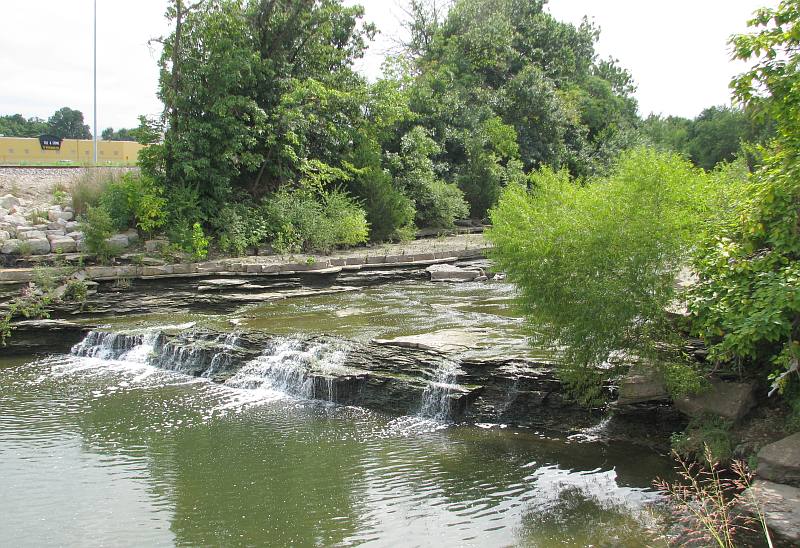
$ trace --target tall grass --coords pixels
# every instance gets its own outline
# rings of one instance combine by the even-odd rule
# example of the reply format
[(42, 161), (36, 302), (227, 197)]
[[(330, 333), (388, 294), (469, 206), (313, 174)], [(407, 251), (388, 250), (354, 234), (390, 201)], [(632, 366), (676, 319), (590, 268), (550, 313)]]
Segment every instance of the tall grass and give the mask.
[(70, 192), (72, 199), (72, 206), (76, 217), (87, 214), (89, 208), (99, 205), (101, 195), (109, 184), (118, 180), (120, 176), (115, 170), (93, 169), (84, 171), (83, 175), (74, 181), (71, 186)]

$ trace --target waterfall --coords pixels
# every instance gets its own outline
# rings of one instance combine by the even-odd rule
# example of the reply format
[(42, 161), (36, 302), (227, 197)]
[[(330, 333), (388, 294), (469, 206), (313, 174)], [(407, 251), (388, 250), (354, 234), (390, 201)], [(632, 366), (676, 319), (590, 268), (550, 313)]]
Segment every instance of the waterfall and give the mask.
[[(332, 373), (344, 371), (343, 365), (346, 354), (346, 348), (340, 348), (331, 342), (304, 341), (296, 338), (285, 337), (274, 340), (261, 355), (247, 363), (241, 370), (225, 382), (226, 385), (237, 388), (256, 389), (268, 389), (303, 398), (331, 399), (336, 396)], [(315, 377), (324, 379), (324, 390), (321, 385), (316, 387)]]
[[(151, 333), (144, 335), (135, 335), (96, 331), (90, 331), (83, 340), (72, 347), (70, 354), (81, 357), (89, 357), (109, 360), (116, 359), (123, 359), (128, 356), (133, 361), (145, 361), (140, 359), (141, 355), (148, 349), (152, 350), (159, 332), (153, 332), (154, 338), (150, 338)], [(144, 354), (145, 358), (149, 353), (148, 352)]]
[(459, 362), (448, 359), (442, 359), (440, 362), (422, 396), (422, 401), (419, 413), (420, 416), (442, 421), (447, 421), (450, 417), (451, 411), (450, 407), (451, 403), (451, 395), (460, 387), (456, 383), (457, 374), (459, 373)]
[(202, 377), (206, 378), (210, 378), (216, 373), (222, 369), (230, 366), (232, 360), (230, 351), (235, 350), (239, 339), (238, 333), (233, 332), (226, 335), (221, 343), (222, 349), (213, 356), (209, 368), (202, 373)]

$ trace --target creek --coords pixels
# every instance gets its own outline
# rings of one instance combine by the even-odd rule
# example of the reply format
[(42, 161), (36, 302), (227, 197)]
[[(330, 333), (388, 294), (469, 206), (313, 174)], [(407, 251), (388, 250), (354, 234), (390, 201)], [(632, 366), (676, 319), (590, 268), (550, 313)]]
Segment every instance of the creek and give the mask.
[[(585, 415), (563, 428), (552, 428), (578, 412), (558, 400), (551, 377), (537, 371), (558, 358), (527, 344), (525, 325), (512, 309), (513, 287), (502, 283), (436, 284), (402, 280), (356, 290), (245, 306), (234, 310), (156, 313), (85, 319), (95, 327), (68, 351), (48, 355), (0, 356), (0, 516), (0, 536), (8, 546), (117, 546), (354, 546), (641, 546), (652, 541), (652, 505), (659, 499), (649, 486), (653, 477), (670, 473), (670, 459), (644, 446), (604, 438), (602, 417)], [(452, 348), (444, 353), (375, 344), (374, 340), (433, 333), (447, 333)]]

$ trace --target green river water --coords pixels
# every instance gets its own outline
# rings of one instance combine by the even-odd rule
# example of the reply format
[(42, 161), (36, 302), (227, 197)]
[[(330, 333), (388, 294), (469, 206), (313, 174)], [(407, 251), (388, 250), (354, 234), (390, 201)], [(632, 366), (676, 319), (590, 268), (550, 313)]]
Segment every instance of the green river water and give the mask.
[[(649, 505), (658, 498), (649, 487), (654, 476), (669, 472), (669, 459), (638, 446), (604, 442), (596, 433), (567, 437), (497, 425), (456, 425), (417, 416), (394, 417), (367, 410), (293, 398), (275, 389), (238, 389), (148, 366), (140, 361), (54, 355), (0, 360), (0, 546), (641, 546), (653, 543)], [(168, 325), (184, 330), (195, 324), (227, 329), (258, 329), (281, 335), (315, 332), (364, 339), (464, 326), (489, 330), (475, 354), (539, 355), (525, 344), (522, 321), (510, 310), (511, 288), (503, 284), (438, 285), (408, 282), (344, 293), (246, 308), (227, 315), (153, 316), (112, 320), (113, 328), (143, 328)]]

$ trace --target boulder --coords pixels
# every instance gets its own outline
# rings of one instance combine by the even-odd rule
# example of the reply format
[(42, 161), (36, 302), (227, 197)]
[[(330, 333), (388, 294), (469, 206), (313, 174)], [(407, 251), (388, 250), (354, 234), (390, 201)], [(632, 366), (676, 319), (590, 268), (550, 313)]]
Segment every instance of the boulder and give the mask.
[(120, 248), (127, 248), (130, 244), (128, 236), (124, 234), (116, 234), (105, 240), (110, 246)]
[(47, 238), (51, 240), (55, 237), (60, 237), (65, 236), (65, 232), (62, 228), (57, 230), (46, 230)]
[(27, 243), (30, 248), (30, 254), (35, 255), (45, 255), (51, 253), (51, 245), (49, 240), (45, 238), (37, 239), (31, 239), (27, 240)]
[(47, 236), (46, 232), (37, 230), (31, 230), (19, 231), (18, 229), (18, 238), (21, 240), (47, 240)]
[(744, 509), (757, 519), (758, 513), (757, 508), (753, 506), (753, 501), (757, 501), (770, 532), (790, 546), (800, 546), (800, 488), (758, 479), (743, 493)]
[(479, 270), (470, 270), (451, 265), (432, 265), (425, 270), (430, 274), (431, 281), (450, 282), (465, 282), (472, 281), (484, 274)]
[(20, 200), (14, 196), (10, 194), (6, 194), (0, 198), (0, 206), (4, 209), (9, 210), (13, 207), (20, 205)]
[(77, 245), (75, 240), (68, 237), (63, 236), (50, 239), (50, 248), (51, 252), (56, 253), (72, 253), (77, 251)]
[(698, 394), (691, 395), (680, 398), (675, 401), (676, 408), (681, 412), (691, 417), (699, 417), (705, 415), (715, 415), (727, 420), (735, 422), (744, 417), (755, 404), (755, 394), (756, 386), (752, 383), (739, 383), (716, 380), (711, 382), (711, 388)]
[(65, 230), (69, 231), (73, 231), (78, 229), (79, 225), (80, 224), (76, 221), (67, 221), (64, 226)]
[(70, 232), (66, 233), (66, 236), (76, 240), (79, 240), (83, 239), (83, 232), (77, 231), (72, 231), (74, 232)]
[(647, 402), (658, 401), (670, 401), (663, 375), (657, 368), (645, 365), (636, 365), (621, 379), (618, 389), (617, 405), (628, 405)]
[(161, 239), (154, 239), (150, 240), (145, 240), (145, 250), (148, 252), (157, 252), (168, 245), (168, 241)]
[(1, 243), (12, 238), (9, 232), (2, 230), (0, 230), (0, 243)]
[(139, 241), (139, 235), (137, 230), (132, 228), (124, 232), (123, 234), (127, 236), (130, 244), (131, 244), (135, 243)]
[(16, 214), (12, 214), (4, 216), (1, 221), (11, 224), (15, 226), (27, 226), (28, 222), (24, 216)]
[(50, 230), (59, 230), (57, 229), (65, 230), (68, 223), (69, 222), (62, 219), (60, 219), (56, 220), (56, 221), (48, 223), (47, 228)]
[(56, 206), (55, 208), (48, 210), (48, 218), (52, 223), (60, 219), (64, 220), (65, 222), (73, 219), (73, 213), (69, 211), (62, 211), (60, 207)]
[[(757, 475), (762, 478), (777, 483), (789, 484), (800, 487), (800, 432), (763, 447), (758, 454)], [(800, 514), (797, 519), (800, 520)]]
[(19, 248), (22, 242), (21, 240), (17, 239), (10, 239), (3, 241), (0, 249), (0, 253), (5, 254), (15, 254), (19, 253)]

